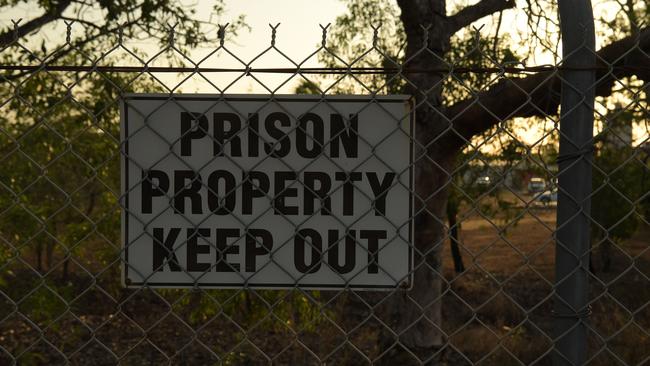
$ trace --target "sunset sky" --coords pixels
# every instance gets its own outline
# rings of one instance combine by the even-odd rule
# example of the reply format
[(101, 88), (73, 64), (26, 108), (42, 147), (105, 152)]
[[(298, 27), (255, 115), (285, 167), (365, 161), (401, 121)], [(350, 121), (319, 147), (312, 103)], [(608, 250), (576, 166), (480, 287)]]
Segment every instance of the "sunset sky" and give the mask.
[[(319, 66), (317, 55), (309, 56), (318, 49), (323, 34), (319, 25), (335, 24), (337, 17), (347, 11), (345, 2), (340, 0), (321, 0), (317, 1), (295, 0), (225, 0), (226, 13), (214, 14), (212, 1), (183, 2), (186, 6), (195, 6), (197, 18), (215, 24), (210, 31), (216, 33), (216, 24), (232, 22), (240, 15), (244, 15), (250, 30), (242, 29), (237, 36), (228, 40), (225, 45), (226, 49), (242, 61), (239, 61), (221, 49), (200, 64), (205, 67), (244, 68), (249, 63), (251, 67), (280, 68), (291, 68), (298, 64), (308, 67)], [(231, 93), (292, 93), (301, 79), (300, 75), (282, 74), (256, 74), (242, 77), (241, 73), (211, 73), (205, 75), (209, 81)], [(527, 5), (524, 1), (518, 1), (516, 9), (504, 11), (500, 35), (507, 34), (515, 43), (530, 36), (531, 31), (526, 24), (526, 16), (523, 10)], [(196, 75), (178, 85), (187, 75), (165, 74), (155, 74), (158, 78), (177, 92), (198, 92), (209, 93), (220, 92), (204, 79)], [(7, 27), (12, 19), (24, 18), (24, 22), (39, 15), (41, 11), (36, 4), (16, 6), (0, 15), (0, 26)], [(40, 45), (40, 37), (49, 38), (59, 43), (65, 33), (65, 26), (60, 22), (56, 25), (48, 25), (45, 31), (32, 38), (34, 48)], [(610, 19), (615, 16), (617, 10), (613, 2), (596, 0), (593, 5), (596, 18)], [(544, 132), (537, 126), (527, 126), (524, 121), (517, 130), (519, 136), (528, 143), (534, 143)], [(160, 45), (147, 41), (128, 41), (126, 47), (133, 47), (151, 56), (160, 50)], [(526, 61), (528, 65), (553, 64), (554, 60), (551, 53), (536, 49), (531, 58)], [(215, 50), (218, 44), (201, 45), (188, 55), (194, 62), (198, 62)], [(497, 16), (493, 15), (475, 22), (473, 26), (488, 34), (494, 33)], [(112, 53), (123, 65), (142, 65), (139, 61), (118, 50)], [(448, 13), (452, 14), (464, 6), (478, 1), (447, 1)], [(276, 50), (272, 49), (265, 52), (271, 45), (271, 29), (269, 24), (278, 25), (276, 37)], [(607, 29), (596, 25), (601, 34), (597, 41), (599, 46), (607, 43)], [(635, 128), (635, 140), (640, 141), (648, 138), (647, 130)], [(149, 64), (156, 66), (169, 66), (169, 61), (161, 57)], [(101, 17), (101, 13), (89, 11), (83, 15), (88, 18)], [(605, 113), (605, 107), (596, 103), (601, 113)], [(527, 43), (522, 43), (518, 51), (525, 49)], [(81, 25), (76, 25), (76, 29), (81, 32)]]

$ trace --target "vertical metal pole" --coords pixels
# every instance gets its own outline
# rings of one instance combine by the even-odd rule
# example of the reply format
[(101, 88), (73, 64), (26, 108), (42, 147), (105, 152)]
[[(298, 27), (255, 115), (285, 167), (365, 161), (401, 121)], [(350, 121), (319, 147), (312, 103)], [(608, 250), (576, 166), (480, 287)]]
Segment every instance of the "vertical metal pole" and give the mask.
[(595, 64), (595, 40), (593, 14), (590, 0), (558, 0), (563, 51), (562, 90), (561, 99), (559, 172), (558, 176), (559, 192), (557, 215), (557, 230), (554, 316), (555, 343), (553, 357), (554, 365), (583, 365), (587, 357), (587, 327), (585, 321), (588, 314), (588, 290), (590, 235), (590, 195), (592, 188), (591, 152), (593, 144), (593, 130), (595, 70), (591, 69)]

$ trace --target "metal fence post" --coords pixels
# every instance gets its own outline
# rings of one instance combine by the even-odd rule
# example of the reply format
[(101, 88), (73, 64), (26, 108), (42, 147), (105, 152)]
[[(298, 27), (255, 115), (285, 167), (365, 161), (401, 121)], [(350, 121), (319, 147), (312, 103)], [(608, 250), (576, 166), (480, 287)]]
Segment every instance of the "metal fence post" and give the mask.
[(561, 0), (558, 2), (563, 46), (563, 68), (561, 72), (562, 86), (560, 126), (560, 154), (558, 158), (559, 170), (558, 176), (559, 194), (557, 217), (556, 273), (555, 301), (554, 306), (555, 324), (554, 365), (583, 365), (587, 357), (587, 336), (588, 330), (585, 320), (589, 313), (588, 300), (588, 289), (590, 238), (590, 196), (592, 188), (592, 177), (591, 156), (593, 141), (594, 101), (595, 65), (595, 40), (593, 14), (590, 0)]

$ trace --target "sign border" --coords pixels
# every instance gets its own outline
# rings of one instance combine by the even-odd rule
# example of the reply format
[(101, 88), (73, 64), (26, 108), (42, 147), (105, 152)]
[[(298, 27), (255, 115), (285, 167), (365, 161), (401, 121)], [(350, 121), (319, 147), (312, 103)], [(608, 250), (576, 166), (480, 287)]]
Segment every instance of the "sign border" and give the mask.
[[(121, 187), (120, 198), (122, 210), (121, 217), (121, 267), (122, 285), (127, 288), (168, 288), (185, 289), (199, 287), (209, 289), (273, 289), (282, 290), (299, 288), (310, 290), (341, 290), (345, 289), (378, 291), (377, 290), (411, 289), (413, 285), (413, 272), (414, 258), (413, 254), (414, 238), (414, 170), (415, 109), (413, 96), (407, 95), (334, 95), (330, 96), (282, 94), (273, 95), (265, 94), (188, 94), (142, 93), (124, 93), (120, 99), (120, 134), (121, 156), (120, 160), (121, 170)], [(409, 224), (409, 261), (408, 276), (394, 285), (314, 284), (301, 285), (297, 282), (292, 286), (285, 284), (209, 283), (191, 282), (135, 282), (128, 278), (128, 231), (129, 195), (127, 191), (129, 186), (129, 179), (128, 158), (129, 154), (128, 125), (128, 100), (171, 100), (169, 99), (203, 101), (266, 101), (289, 102), (302, 101), (367, 102), (371, 103), (376, 100), (392, 103), (407, 103), (409, 107), (410, 150), (409, 155), (409, 189), (410, 193), (409, 208), (410, 215)]]

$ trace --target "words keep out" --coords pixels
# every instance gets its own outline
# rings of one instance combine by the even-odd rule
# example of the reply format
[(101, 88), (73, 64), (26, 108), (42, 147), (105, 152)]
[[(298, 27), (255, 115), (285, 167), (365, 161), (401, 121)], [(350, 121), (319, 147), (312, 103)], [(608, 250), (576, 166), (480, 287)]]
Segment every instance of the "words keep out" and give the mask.
[[(162, 228), (153, 228), (153, 271), (165, 271), (167, 266), (171, 272), (187, 271), (194, 272), (257, 272), (260, 268), (260, 262), (266, 263), (275, 245), (272, 234), (268, 230), (251, 228), (244, 231), (236, 228), (219, 228), (215, 229), (205, 228), (172, 228), (167, 230)], [(357, 267), (356, 246), (361, 245), (366, 248), (365, 271), (371, 274), (379, 272), (379, 251), (387, 237), (387, 232), (383, 230), (352, 230), (342, 233), (338, 230), (327, 230), (326, 236), (313, 229), (301, 229), (296, 231), (293, 237), (293, 266), (301, 273), (316, 273), (323, 267), (323, 263), (334, 271), (340, 274), (349, 273)], [(183, 269), (177, 255), (179, 241), (184, 246), (186, 262)], [(199, 261), (200, 255), (214, 254), (211, 261)], [(237, 256), (241, 260), (233, 261), (230, 256)], [(340, 260), (340, 250), (343, 250), (343, 260)], [(258, 261), (260, 256), (265, 256), (265, 261)], [(185, 234), (185, 240), (178, 240)]]

